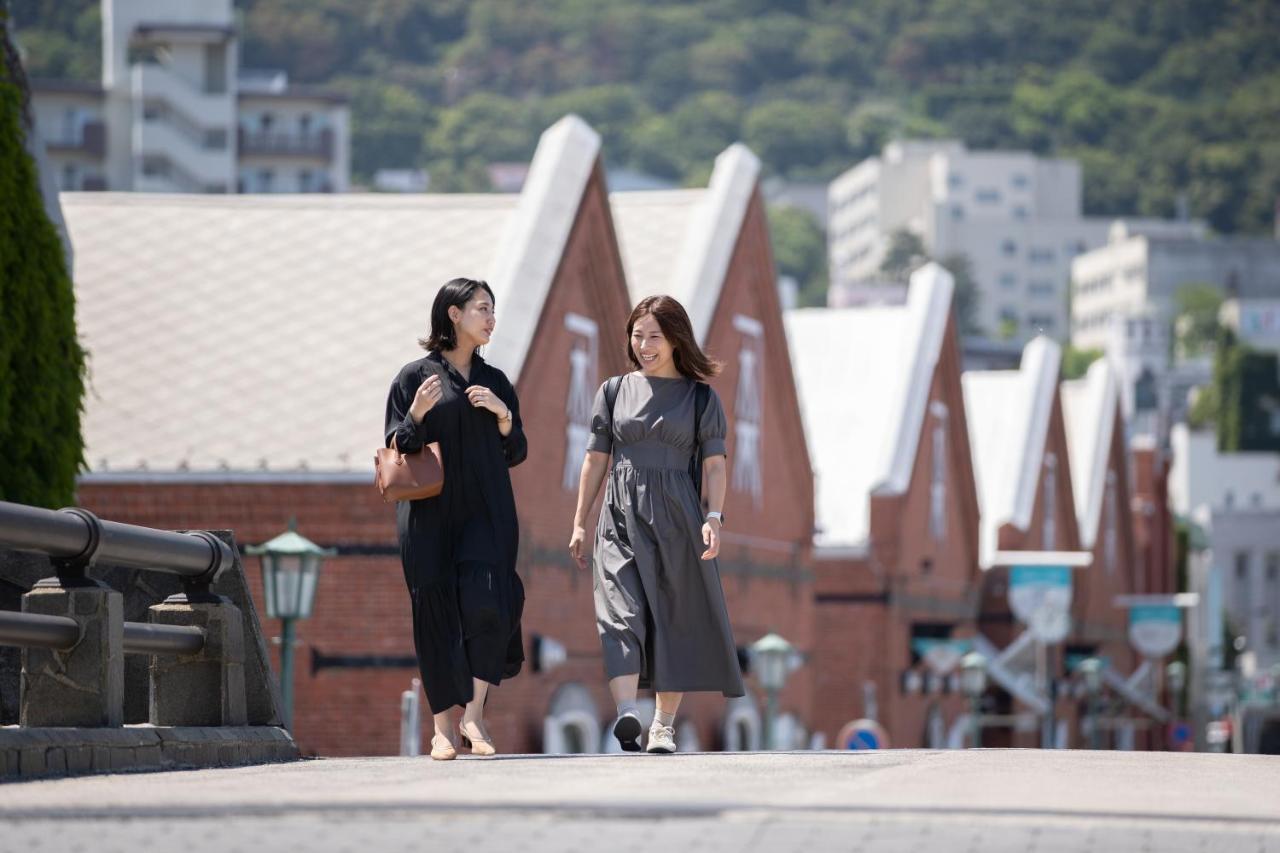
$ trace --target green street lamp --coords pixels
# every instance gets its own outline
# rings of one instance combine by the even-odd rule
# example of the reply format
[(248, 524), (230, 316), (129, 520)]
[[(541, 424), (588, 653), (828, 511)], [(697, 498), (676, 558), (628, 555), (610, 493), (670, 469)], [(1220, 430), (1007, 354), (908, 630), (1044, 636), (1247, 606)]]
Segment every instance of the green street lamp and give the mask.
[(766, 749), (775, 749), (775, 731), (778, 712), (778, 697), (791, 670), (796, 651), (795, 647), (779, 635), (771, 632), (750, 646), (752, 668), (761, 686), (765, 691), (767, 703), (764, 724), (764, 740)]
[(320, 569), (324, 558), (335, 555), (337, 550), (321, 548), (296, 532), (296, 520), (290, 519), (288, 531), (262, 545), (245, 547), (247, 554), (260, 556), (262, 573), (266, 616), (281, 619), (281, 676), (282, 714), (285, 727), (291, 729), (293, 702), (293, 660), (295, 640), (295, 621), (311, 616)]
[(973, 651), (966, 654), (961, 661), (961, 685), (964, 693), (970, 698), (970, 718), (972, 743), (975, 748), (981, 746), (981, 698), (987, 688), (987, 658), (979, 652)]
[(1097, 707), (1097, 700), (1102, 688), (1102, 663), (1097, 657), (1090, 657), (1080, 662), (1078, 667), (1085, 685), (1088, 696), (1088, 718), (1090, 722), (1090, 748), (1094, 750), (1100, 749), (1100, 728)]

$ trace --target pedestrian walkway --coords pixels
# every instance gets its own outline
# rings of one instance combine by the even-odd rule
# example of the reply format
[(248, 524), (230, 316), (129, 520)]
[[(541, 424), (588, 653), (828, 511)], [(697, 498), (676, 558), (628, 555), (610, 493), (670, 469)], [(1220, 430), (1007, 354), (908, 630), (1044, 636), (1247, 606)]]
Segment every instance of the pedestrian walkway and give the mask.
[(53, 780), (0, 786), (0, 851), (181, 849), (185, 853), (281, 850), (360, 851), (407, 849), (502, 851), (684, 850), (717, 851), (857, 850), (914, 851), (1134, 851), (1221, 850), (1280, 853), (1280, 760), (1269, 756), (979, 750), (593, 756), (511, 756), (440, 763), (424, 759), (386, 758), (316, 760), (288, 765)]

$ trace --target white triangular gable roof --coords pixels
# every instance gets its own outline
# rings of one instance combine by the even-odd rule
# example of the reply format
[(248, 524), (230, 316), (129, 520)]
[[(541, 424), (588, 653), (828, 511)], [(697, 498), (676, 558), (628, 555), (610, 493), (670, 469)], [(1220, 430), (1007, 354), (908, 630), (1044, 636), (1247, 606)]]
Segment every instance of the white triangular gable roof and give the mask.
[(1062, 404), (1070, 462), (1073, 492), (1082, 545), (1086, 549), (1092, 548), (1095, 543), (1105, 497), (1106, 478), (1108, 459), (1113, 440), (1115, 418), (1119, 404), (1119, 388), (1114, 368), (1107, 359), (1101, 358), (1091, 364), (1084, 378), (1061, 383)]
[(487, 350), (486, 358), (505, 372), (514, 385), (518, 381), (546, 299), (557, 272), (585, 192), (600, 153), (601, 137), (576, 115), (568, 115), (546, 130), (541, 138), (513, 216), (509, 218), (489, 275), (490, 284), (505, 295), (502, 311), (503, 327)]
[(488, 277), (497, 301), (499, 329), (486, 355), (516, 382), (599, 150), (599, 137), (578, 119), (569, 116), (544, 134), (522, 195), (170, 195), (63, 193), (62, 202), (75, 252), (78, 332), (90, 355), (90, 387), (83, 421), (90, 478), (369, 479), (373, 452), (381, 440), (387, 389), (400, 366), (423, 355), (415, 341), (428, 333), (431, 301), (441, 284), (456, 276)]
[(999, 528), (1008, 522), (1023, 530), (1030, 525), (1057, 384), (1061, 353), (1058, 343), (1040, 335), (1025, 346), (1019, 370), (972, 371), (962, 374), (967, 419), (980, 507), (979, 564), (984, 569), (993, 566)]
[(873, 494), (902, 494), (909, 485), (933, 377), (941, 351), (954, 288), (951, 275), (937, 264), (929, 264), (912, 275), (906, 305), (835, 309), (816, 308), (788, 311), (785, 320), (805, 431), (815, 473), (815, 544), (819, 556), (836, 556), (866, 548), (870, 530), (870, 499)]
[(624, 267), (633, 304), (650, 295), (667, 294), (678, 300), (686, 309), (699, 342), (706, 339), (727, 273), (762, 168), (759, 159), (744, 145), (736, 143), (718, 155), (708, 188), (692, 190), (621, 192), (611, 194), (611, 204), (623, 256)]

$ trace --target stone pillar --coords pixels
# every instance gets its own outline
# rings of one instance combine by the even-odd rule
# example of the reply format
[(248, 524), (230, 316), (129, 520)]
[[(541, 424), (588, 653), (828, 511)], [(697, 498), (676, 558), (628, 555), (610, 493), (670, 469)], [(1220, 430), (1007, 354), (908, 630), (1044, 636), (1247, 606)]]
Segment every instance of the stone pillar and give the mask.
[(25, 727), (118, 727), (122, 725), (124, 677), (123, 624), (123, 600), (120, 593), (97, 581), (77, 579), (64, 582), (52, 578), (41, 581), (21, 598), (24, 613), (68, 617), (80, 624), (81, 636), (76, 645), (65, 651), (29, 647), (23, 649), (20, 697), (20, 724)]
[(180, 594), (149, 608), (149, 620), (154, 624), (196, 626), (204, 630), (206, 638), (204, 648), (194, 655), (162, 654), (152, 656), (150, 667), (150, 724), (158, 726), (242, 726), (247, 724), (244, 672), (244, 633), (241, 611), (224, 598), (211, 597), (206, 601), (190, 601)]

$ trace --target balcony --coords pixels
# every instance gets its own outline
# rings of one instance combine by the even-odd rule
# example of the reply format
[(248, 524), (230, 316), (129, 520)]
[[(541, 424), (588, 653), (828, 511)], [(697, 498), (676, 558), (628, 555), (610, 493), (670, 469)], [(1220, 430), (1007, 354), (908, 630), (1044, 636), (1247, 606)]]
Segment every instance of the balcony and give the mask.
[(46, 138), (46, 146), (50, 151), (58, 153), (81, 153), (101, 158), (106, 154), (106, 134), (104, 122), (99, 121), (85, 122), (80, 128), (74, 130), (70, 129), (62, 133)]
[(334, 147), (334, 135), (332, 130), (327, 128), (318, 132), (304, 133), (248, 131), (242, 127), (238, 132), (238, 152), (240, 156), (277, 156), (310, 157), (328, 160), (332, 159)]

